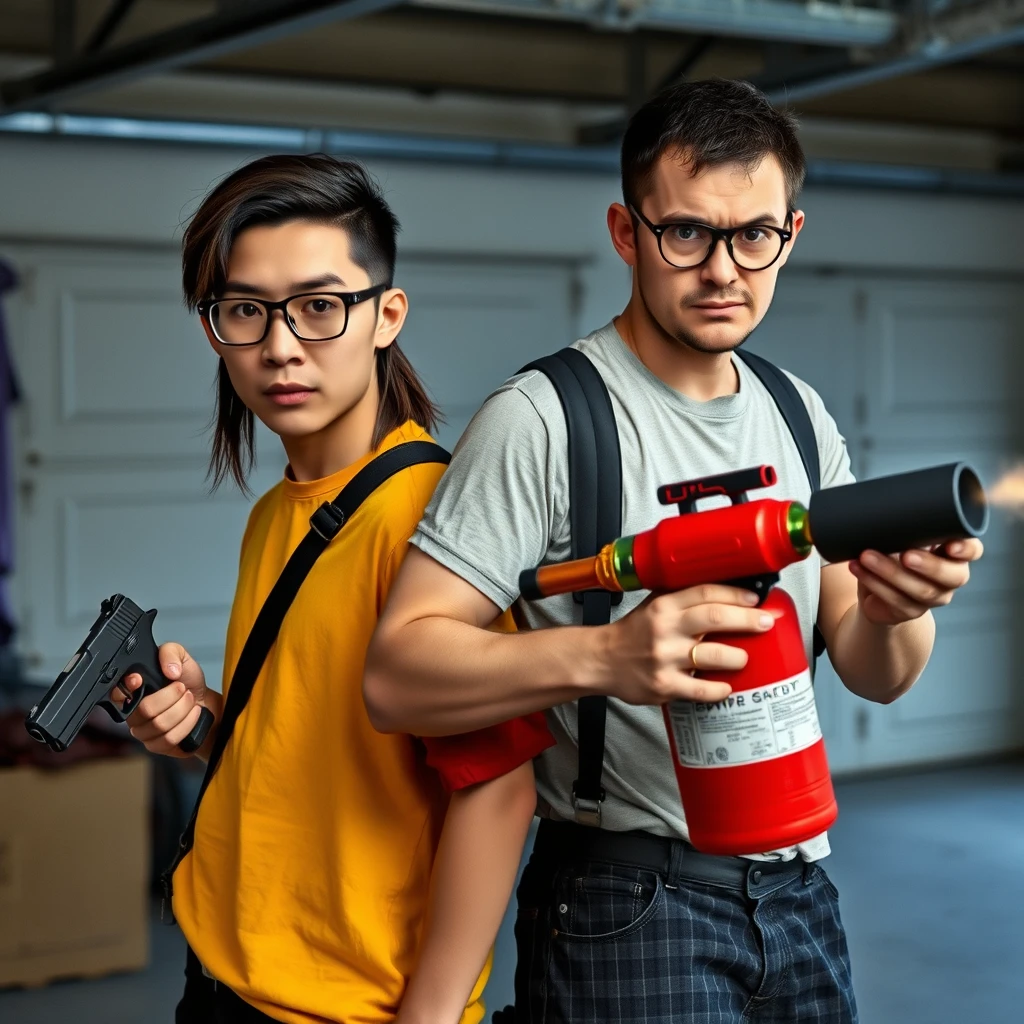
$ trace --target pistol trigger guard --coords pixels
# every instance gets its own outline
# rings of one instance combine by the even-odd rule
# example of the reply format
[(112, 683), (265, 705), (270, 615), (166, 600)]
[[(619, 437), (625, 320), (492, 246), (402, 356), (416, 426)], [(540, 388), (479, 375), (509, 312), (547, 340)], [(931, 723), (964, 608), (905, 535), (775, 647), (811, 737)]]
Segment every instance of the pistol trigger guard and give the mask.
[(119, 707), (114, 702), (106, 699), (97, 702), (97, 706), (103, 708), (111, 719), (118, 723), (124, 722), (134, 707), (133, 705), (127, 712), (124, 708), (129, 703), (126, 699), (125, 706)]
[[(120, 711), (122, 716), (120, 720), (125, 721), (134, 711), (139, 703), (148, 692), (151, 692), (146, 685), (145, 677), (143, 677), (143, 685), (137, 689), (134, 693), (128, 695), (121, 706)], [(134, 671), (139, 671), (135, 668)]]

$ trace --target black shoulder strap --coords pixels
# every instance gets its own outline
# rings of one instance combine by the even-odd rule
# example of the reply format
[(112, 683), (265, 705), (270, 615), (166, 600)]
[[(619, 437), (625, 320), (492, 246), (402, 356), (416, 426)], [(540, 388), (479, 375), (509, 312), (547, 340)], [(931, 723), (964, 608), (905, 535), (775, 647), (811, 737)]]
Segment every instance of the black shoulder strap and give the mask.
[(283, 619), (305, 579), (319, 556), (367, 497), (389, 478), (404, 469), (423, 463), (449, 464), (451, 457), (447, 451), (434, 443), (425, 441), (410, 441), (388, 449), (361, 469), (334, 499), (321, 505), (310, 519), (310, 530), (294, 550), (257, 616), (244, 645), (235, 668), (202, 783), (190, 817), (179, 841), (179, 847), (173, 862), (163, 877), (165, 901), (162, 913), (170, 911), (171, 879), (174, 871), (192, 847), (199, 806), (240, 715), (247, 703), (266, 658), (278, 635)]
[[(820, 489), (820, 465), (816, 435), (806, 406), (791, 379), (773, 363), (741, 347), (736, 353), (759, 379), (774, 400), (794, 439), (810, 483), (811, 493)], [(813, 634), (813, 652), (815, 661), (826, 650), (823, 636), (815, 624)]]
[[(577, 349), (566, 348), (523, 367), (544, 372), (553, 383), (565, 413), (569, 442), (569, 504), (572, 559), (595, 555), (603, 545), (618, 537), (621, 531), (621, 455), (614, 413), (605, 383), (589, 358)], [(607, 699), (601, 695), (581, 698), (578, 703), (578, 776), (573, 785), (573, 804), (577, 822), (599, 826), (604, 792), (601, 782), (603, 763)], [(598, 590), (574, 594), (574, 599), (582, 605), (582, 625), (599, 625), (609, 623), (612, 604), (621, 601), (621, 595)]]
[(791, 379), (773, 363), (741, 347), (736, 353), (756, 375), (774, 400), (794, 439), (807, 474), (812, 493), (820, 489), (820, 468), (817, 441), (813, 426), (805, 404)]

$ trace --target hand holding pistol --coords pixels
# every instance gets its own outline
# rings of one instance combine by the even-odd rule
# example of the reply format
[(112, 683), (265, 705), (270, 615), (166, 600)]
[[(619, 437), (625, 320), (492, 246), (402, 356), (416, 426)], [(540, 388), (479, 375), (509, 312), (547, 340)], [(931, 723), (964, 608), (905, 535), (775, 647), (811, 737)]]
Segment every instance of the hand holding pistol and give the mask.
[(102, 602), (100, 613), (85, 640), (46, 694), (26, 717), (26, 728), (33, 737), (58, 752), (67, 749), (94, 708), (103, 707), (114, 721), (125, 721), (139, 709), (131, 734), (153, 752), (189, 757), (202, 747), (216, 719), (212, 710), (204, 704), (209, 696), (202, 671), (179, 644), (166, 644), (158, 649), (151, 633), (156, 610), (145, 611), (119, 593)]

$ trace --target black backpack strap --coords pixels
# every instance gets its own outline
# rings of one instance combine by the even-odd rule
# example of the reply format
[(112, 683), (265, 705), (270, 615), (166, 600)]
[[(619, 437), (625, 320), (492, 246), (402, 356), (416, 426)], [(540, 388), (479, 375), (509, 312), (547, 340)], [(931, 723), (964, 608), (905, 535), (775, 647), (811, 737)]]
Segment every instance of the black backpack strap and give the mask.
[[(569, 443), (569, 504), (572, 559), (594, 555), (621, 532), (621, 455), (613, 408), (604, 381), (588, 357), (577, 349), (567, 348), (529, 364), (524, 370), (536, 369), (550, 377), (565, 413)], [(578, 776), (573, 785), (572, 797), (576, 821), (600, 827), (604, 792), (601, 782), (603, 768), (607, 697), (591, 696), (578, 700)], [(601, 625), (610, 622), (612, 604), (621, 602), (622, 595), (599, 590), (574, 594), (574, 600), (582, 604), (582, 625)]]
[[(790, 378), (773, 363), (741, 347), (736, 353), (756, 375), (774, 400), (794, 439), (810, 483), (812, 493), (821, 488), (820, 465), (816, 435), (804, 401)], [(813, 653), (815, 661), (825, 650), (824, 638), (815, 623), (813, 634)]]
[(199, 807), (238, 719), (248, 701), (266, 658), (278, 635), (283, 619), (305, 579), (319, 556), (367, 497), (392, 476), (404, 469), (423, 463), (449, 464), (451, 457), (446, 450), (431, 442), (413, 441), (397, 445), (378, 456), (360, 470), (334, 499), (321, 505), (310, 518), (310, 530), (296, 547), (260, 610), (247, 638), (234, 670), (202, 783), (190, 817), (182, 834), (174, 860), (163, 876), (164, 900), (162, 915), (170, 912), (171, 881), (174, 871), (192, 848)]
[(774, 364), (760, 356), (741, 348), (735, 352), (748, 366), (769, 392), (793, 436), (806, 472), (812, 492), (820, 490), (820, 466), (816, 435), (806, 406), (791, 379)]

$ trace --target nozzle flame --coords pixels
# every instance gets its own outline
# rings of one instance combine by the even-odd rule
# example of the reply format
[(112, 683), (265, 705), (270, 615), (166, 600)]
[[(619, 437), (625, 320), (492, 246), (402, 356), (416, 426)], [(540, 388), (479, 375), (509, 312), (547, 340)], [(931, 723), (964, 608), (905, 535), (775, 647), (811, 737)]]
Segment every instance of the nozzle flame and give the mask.
[(1024, 463), (1021, 463), (1004, 474), (988, 491), (988, 497), (991, 504), (1004, 509), (1014, 515), (1024, 518)]

